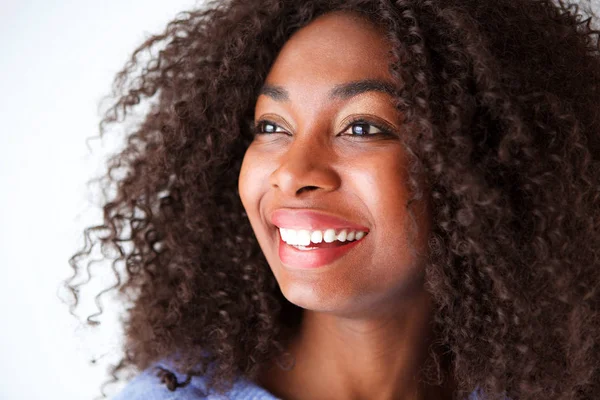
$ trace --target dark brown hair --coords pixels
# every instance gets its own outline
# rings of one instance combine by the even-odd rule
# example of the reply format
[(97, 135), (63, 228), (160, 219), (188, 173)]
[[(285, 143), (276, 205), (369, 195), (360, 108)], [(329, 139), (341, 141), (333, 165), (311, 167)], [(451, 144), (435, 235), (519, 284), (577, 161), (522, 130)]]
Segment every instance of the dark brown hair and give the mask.
[[(600, 393), (600, 118), (600, 56), (594, 12), (572, 4), (542, 0), (235, 0), (210, 3), (203, 9), (182, 13), (160, 34), (151, 37), (138, 48), (115, 80), (113, 105), (104, 116), (99, 130), (130, 121), (137, 104), (148, 100), (150, 107), (139, 123), (130, 125), (125, 148), (110, 159), (106, 176), (97, 181), (107, 193), (102, 224), (85, 229), (86, 246), (70, 259), (76, 273), (66, 283), (76, 297), (71, 310), (78, 306), (78, 282), (96, 245), (110, 258), (118, 283), (97, 295), (114, 290), (128, 306), (124, 324), (126, 338), (122, 361), (111, 370), (116, 380), (119, 372), (145, 369), (155, 361), (177, 354), (176, 368), (192, 376), (204, 373), (206, 365), (215, 364), (214, 387), (225, 388), (237, 374), (253, 379), (259, 366), (282, 354), (284, 344), (300, 323), (301, 309), (284, 299), (257, 243), (237, 193), (237, 179), (243, 155), (253, 136), (251, 125), (255, 100), (277, 52), (293, 33), (318, 16), (333, 10), (351, 10), (377, 23), (391, 40), (397, 63), (390, 67), (402, 88), (397, 94), (398, 110), (405, 114), (410, 133), (403, 140), (414, 158), (411, 173), (426, 175), (434, 212), (426, 286), (435, 299), (436, 346), (431, 348), (432, 380), (441, 381), (439, 361), (448, 356), (459, 390), (467, 392), (478, 386), (491, 398), (504, 392), (513, 399), (593, 399)], [(163, 370), (169, 389), (176, 390), (179, 383)], [(425, 192), (416, 179), (410, 181), (417, 198)], [(158, 52), (142, 63), (139, 58), (151, 49)], [(103, 309), (87, 319), (92, 323)]]

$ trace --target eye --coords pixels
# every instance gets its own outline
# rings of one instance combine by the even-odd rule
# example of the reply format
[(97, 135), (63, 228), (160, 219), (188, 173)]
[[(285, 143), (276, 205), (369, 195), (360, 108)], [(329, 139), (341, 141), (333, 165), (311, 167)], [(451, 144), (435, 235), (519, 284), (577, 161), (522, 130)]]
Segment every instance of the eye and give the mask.
[(280, 126), (270, 121), (264, 120), (260, 121), (258, 121), (255, 126), (255, 134), (263, 134), (282, 133), (286, 133), (286, 130)]
[(383, 135), (389, 135), (388, 130), (381, 128), (374, 124), (364, 120), (357, 120), (350, 123), (341, 134), (342, 135), (352, 136), (357, 137), (367, 137)]

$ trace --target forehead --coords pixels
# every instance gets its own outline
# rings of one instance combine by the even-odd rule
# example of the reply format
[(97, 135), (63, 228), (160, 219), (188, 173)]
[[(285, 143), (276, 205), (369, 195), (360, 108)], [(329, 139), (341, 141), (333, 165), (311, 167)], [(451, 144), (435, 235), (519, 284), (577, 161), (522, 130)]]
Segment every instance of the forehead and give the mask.
[(388, 67), (392, 59), (390, 53), (391, 45), (379, 28), (360, 16), (344, 12), (333, 12), (320, 17), (294, 34), (281, 50), (265, 81), (270, 84), (285, 86), (291, 93), (299, 86), (305, 90), (313, 85), (315, 89), (334, 86), (338, 84), (365, 79), (392, 80)]

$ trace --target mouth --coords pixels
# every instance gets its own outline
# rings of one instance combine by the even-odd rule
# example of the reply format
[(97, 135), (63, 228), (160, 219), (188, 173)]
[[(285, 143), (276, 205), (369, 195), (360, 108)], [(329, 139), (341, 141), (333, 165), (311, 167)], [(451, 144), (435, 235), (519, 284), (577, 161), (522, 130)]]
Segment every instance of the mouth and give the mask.
[(307, 247), (331, 247), (329, 246), (318, 246), (322, 244), (343, 244), (347, 242), (351, 242), (357, 240), (361, 240), (368, 232), (364, 230), (356, 229), (338, 229), (330, 228), (315, 230), (300, 229), (278, 228), (282, 240), (290, 245)]
[(287, 267), (294, 269), (312, 269), (322, 267), (332, 263), (342, 257), (361, 244), (370, 232), (369, 228), (349, 218), (314, 209), (300, 209), (280, 208), (275, 210), (268, 216), (272, 226), (277, 227), (278, 237), (278, 251), (281, 262)]
[(302, 230), (296, 231), (292, 229), (279, 228), (279, 256), (282, 263), (287, 266), (299, 269), (312, 269), (322, 267), (331, 263), (342, 257), (361, 243), (368, 234), (368, 232), (347, 229), (337, 230), (332, 229), (321, 231), (314, 231)]

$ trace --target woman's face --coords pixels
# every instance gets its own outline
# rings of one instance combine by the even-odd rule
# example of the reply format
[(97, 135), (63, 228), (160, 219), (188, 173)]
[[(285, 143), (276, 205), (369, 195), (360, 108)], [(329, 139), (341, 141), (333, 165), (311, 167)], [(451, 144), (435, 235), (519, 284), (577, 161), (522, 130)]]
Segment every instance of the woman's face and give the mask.
[(395, 107), (391, 93), (396, 85), (387, 67), (391, 61), (390, 44), (374, 26), (352, 14), (330, 13), (319, 18), (295, 34), (282, 49), (266, 79), (265, 85), (256, 103), (255, 116), (258, 132), (245, 155), (239, 179), (240, 196), (262, 250), (285, 297), (302, 308), (345, 315), (360, 315), (392, 308), (401, 299), (422, 289), (423, 266), (411, 249), (423, 254), (429, 227), (429, 213), (425, 204), (418, 203), (413, 208), (420, 234), (414, 243), (410, 240), (411, 220), (406, 206), (410, 196), (408, 186), (407, 155), (399, 137), (403, 135), (402, 118)]

